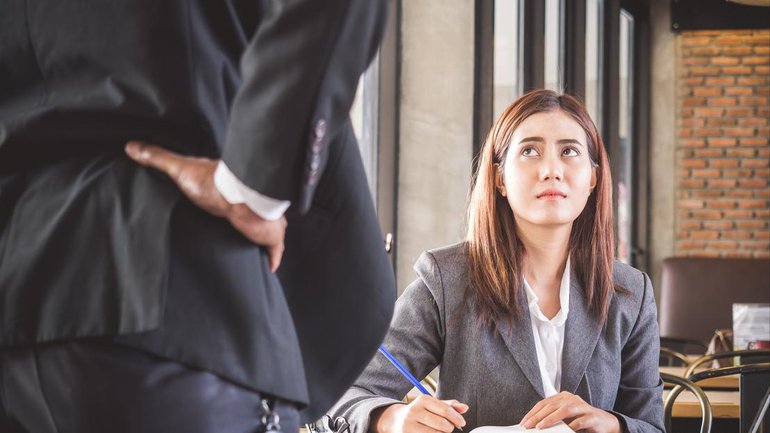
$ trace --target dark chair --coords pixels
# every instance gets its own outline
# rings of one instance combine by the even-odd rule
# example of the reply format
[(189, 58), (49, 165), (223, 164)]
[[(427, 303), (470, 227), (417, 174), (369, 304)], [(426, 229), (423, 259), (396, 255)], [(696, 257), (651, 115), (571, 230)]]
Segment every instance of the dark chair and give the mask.
[(665, 373), (661, 373), (661, 379), (665, 382), (676, 385), (669, 394), (664, 403), (664, 419), (666, 432), (673, 433), (672, 426), (672, 417), (673, 405), (676, 399), (682, 390), (686, 389), (692, 392), (700, 402), (702, 418), (700, 433), (710, 433), (713, 419), (711, 406), (707, 396), (703, 390), (695, 383), (687, 379), (677, 376)]
[(687, 358), (687, 354), (694, 354), (701, 355), (706, 353), (707, 345), (702, 342), (696, 340), (670, 337), (660, 337), (660, 360), (659, 365), (664, 366), (688, 366), (691, 360)]
[(660, 357), (659, 366), (685, 366), (685, 367), (689, 365), (689, 361), (686, 355), (682, 353), (669, 348), (661, 346), (660, 349)]
[[(756, 364), (745, 364), (741, 365), (701, 371), (690, 375), (686, 378), (695, 383), (706, 379), (740, 374), (740, 409), (739, 432), (744, 433), (750, 433), (751, 429), (763, 424), (766, 427), (770, 426), (770, 415), (767, 411), (767, 393), (770, 389), (770, 363), (760, 363)], [(682, 390), (681, 386), (673, 389), (669, 395), (669, 399), (675, 398)]]
[(766, 362), (770, 356), (770, 349), (755, 349), (751, 350), (744, 350), (725, 352), (713, 354), (705, 355), (691, 362), (684, 375), (686, 377), (691, 377), (697, 368), (705, 363), (715, 360), (729, 358), (733, 358), (738, 361), (733, 363), (736, 365), (742, 365), (756, 363)]
[(709, 341), (715, 329), (732, 328), (732, 303), (770, 303), (770, 260), (766, 259), (692, 258), (667, 258), (663, 263), (659, 308), (660, 335), (699, 341)]
[(770, 386), (764, 396), (759, 406), (758, 412), (749, 430), (749, 433), (761, 433), (760, 429), (763, 419), (765, 423), (765, 427), (767, 427), (768, 422), (765, 418), (768, 412), (768, 408), (770, 405)]

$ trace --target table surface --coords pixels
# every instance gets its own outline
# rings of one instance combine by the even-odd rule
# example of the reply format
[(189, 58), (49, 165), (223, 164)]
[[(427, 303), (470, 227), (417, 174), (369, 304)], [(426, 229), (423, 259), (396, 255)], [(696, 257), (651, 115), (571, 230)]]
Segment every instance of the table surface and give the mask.
[[(712, 408), (712, 414), (714, 418), (727, 418), (738, 419), (740, 416), (740, 393), (737, 391), (705, 391), (708, 397)], [(672, 412), (672, 417), (679, 418), (697, 418), (701, 417), (701, 410), (700, 405), (695, 395), (688, 391), (683, 391), (677, 398), (674, 404)], [(663, 396), (664, 402), (670, 391), (671, 390), (663, 390)]]

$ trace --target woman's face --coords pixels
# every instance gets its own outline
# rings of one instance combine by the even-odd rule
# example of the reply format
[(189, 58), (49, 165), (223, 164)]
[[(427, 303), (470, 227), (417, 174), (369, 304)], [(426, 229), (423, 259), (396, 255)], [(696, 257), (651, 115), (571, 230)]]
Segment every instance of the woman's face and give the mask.
[(514, 132), (504, 163), (501, 182), (517, 223), (520, 227), (533, 226), (557, 226), (570, 225), (581, 213), (596, 182), (596, 171), (591, 162), (588, 151), (586, 134), (577, 122), (561, 110), (536, 113), (524, 120)]

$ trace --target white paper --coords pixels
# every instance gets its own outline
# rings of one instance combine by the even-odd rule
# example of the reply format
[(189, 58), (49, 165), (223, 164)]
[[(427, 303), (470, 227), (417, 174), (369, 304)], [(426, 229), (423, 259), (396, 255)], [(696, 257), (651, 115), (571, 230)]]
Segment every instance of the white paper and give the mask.
[(574, 431), (562, 422), (561, 422), (553, 426), (545, 429), (526, 429), (517, 424), (513, 426), (485, 426), (476, 428), (469, 433), (503, 433), (520, 432), (543, 433), (574, 433)]
[(761, 304), (733, 303), (733, 342), (734, 350), (740, 350), (747, 349), (750, 342), (757, 340), (770, 340), (770, 304)]

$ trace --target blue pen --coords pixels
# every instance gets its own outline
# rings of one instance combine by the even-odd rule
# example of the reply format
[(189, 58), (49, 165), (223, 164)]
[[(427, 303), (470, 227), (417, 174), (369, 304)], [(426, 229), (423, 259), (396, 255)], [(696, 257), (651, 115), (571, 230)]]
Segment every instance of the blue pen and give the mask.
[(431, 395), (420, 383), (399, 361), (395, 359), (391, 353), (382, 345), (379, 347), (379, 351), (399, 370), (404, 377), (408, 380), (423, 394), (427, 395)]
[[(402, 375), (414, 385), (422, 394), (427, 395), (431, 395), (420, 383), (387, 349), (386, 349), (382, 344), (379, 348), (379, 352), (383, 354), (399, 371)], [(462, 432), (464, 430), (459, 427), (455, 427)]]

